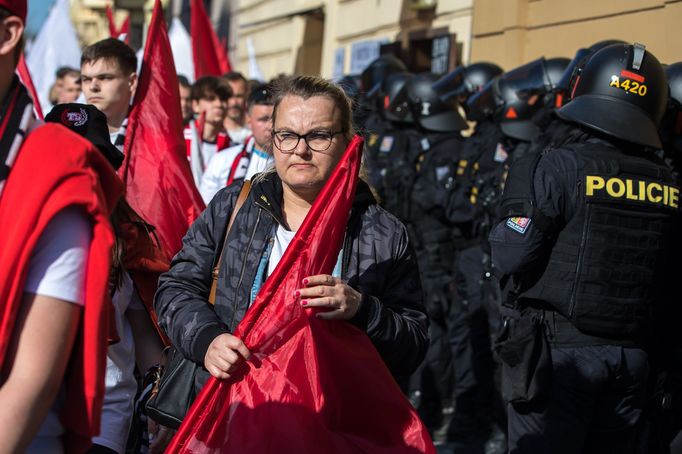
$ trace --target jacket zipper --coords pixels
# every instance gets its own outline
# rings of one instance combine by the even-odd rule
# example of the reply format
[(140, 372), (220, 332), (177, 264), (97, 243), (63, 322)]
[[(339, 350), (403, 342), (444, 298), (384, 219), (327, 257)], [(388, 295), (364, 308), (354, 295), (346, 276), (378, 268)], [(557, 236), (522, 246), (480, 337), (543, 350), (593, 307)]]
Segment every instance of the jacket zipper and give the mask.
[[(582, 266), (583, 256), (586, 240), (587, 239), (589, 220), (591, 216), (591, 208), (589, 204), (585, 204), (585, 210), (586, 210), (579, 249), (578, 251), (579, 255), (576, 265), (575, 274), (569, 307), (569, 319), (573, 318), (576, 302), (576, 295), (578, 284), (580, 277), (580, 271)], [(579, 197), (580, 193), (581, 181), (579, 181), (577, 186)]]
[(230, 329), (234, 329), (234, 322), (237, 310), (237, 307), (239, 299), (239, 294), (241, 286), (245, 272), (246, 266), (248, 259), (248, 255), (260, 221), (262, 210), (259, 206), (258, 215), (248, 244), (246, 250), (238, 284), (237, 289), (235, 293), (235, 300), (233, 306), (233, 310), (232, 317), (230, 325)]

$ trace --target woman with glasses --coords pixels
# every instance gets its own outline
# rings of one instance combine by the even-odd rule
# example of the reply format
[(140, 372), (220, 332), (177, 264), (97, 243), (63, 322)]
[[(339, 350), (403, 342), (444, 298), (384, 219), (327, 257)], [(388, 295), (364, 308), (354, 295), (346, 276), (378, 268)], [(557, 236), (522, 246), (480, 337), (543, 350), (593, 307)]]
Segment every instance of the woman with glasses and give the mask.
[[(173, 260), (170, 271), (162, 276), (155, 303), (160, 323), (180, 351), (187, 357), (202, 365), (208, 373), (220, 379), (228, 378), (250, 353), (243, 342), (231, 334), (250, 306), (263, 283), (273, 271), (322, 188), (342, 156), (353, 134), (351, 103), (340, 88), (320, 78), (302, 76), (283, 80), (274, 90), (273, 145), (274, 168), (254, 177), (248, 197), (238, 213), (223, 248), (223, 241), (229, 219), (241, 189), (241, 182), (220, 190), (183, 239), (183, 248)], [(398, 220), (378, 206), (366, 183), (360, 181), (338, 262), (332, 274), (310, 276), (302, 282), (296, 298), (306, 308), (326, 308), (319, 318), (346, 320), (365, 331), (395, 377), (408, 377), (423, 359), (428, 343), (427, 334), (428, 322), (423, 306), (417, 264), (404, 227)], [(207, 303), (212, 281), (212, 270), (222, 250), (214, 307)]]

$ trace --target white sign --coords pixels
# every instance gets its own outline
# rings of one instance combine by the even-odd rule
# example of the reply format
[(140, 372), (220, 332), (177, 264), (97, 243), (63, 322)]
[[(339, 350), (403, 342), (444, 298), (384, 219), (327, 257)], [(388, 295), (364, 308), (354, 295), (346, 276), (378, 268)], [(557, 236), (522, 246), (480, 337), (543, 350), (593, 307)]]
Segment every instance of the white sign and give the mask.
[(335, 50), (334, 58), (333, 75), (333, 79), (337, 80), (344, 76), (345, 56), (345, 47), (340, 47)]
[(371, 40), (367, 41), (362, 41), (351, 44), (351, 51), (350, 74), (359, 74), (374, 60), (379, 57), (381, 41), (377, 40)]

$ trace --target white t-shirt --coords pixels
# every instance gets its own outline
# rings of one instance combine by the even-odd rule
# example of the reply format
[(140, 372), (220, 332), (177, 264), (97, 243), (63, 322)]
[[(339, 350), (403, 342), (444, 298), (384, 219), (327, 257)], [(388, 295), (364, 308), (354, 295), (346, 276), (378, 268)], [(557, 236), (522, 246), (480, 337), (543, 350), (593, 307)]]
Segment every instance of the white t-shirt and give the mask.
[(295, 231), (286, 230), (283, 226), (279, 225), (276, 231), (268, 263), (267, 276), (271, 276), (275, 269), (295, 235)]
[[(209, 163), (201, 178), (201, 182), (199, 186), (200, 193), (205, 203), (208, 204), (218, 191), (226, 186), (229, 175), (235, 158), (242, 152), (244, 145), (237, 145), (228, 148), (220, 153), (215, 154)], [(244, 178), (249, 164), (249, 154), (244, 158), (242, 158), (235, 172), (234, 179)]]
[[(278, 225), (273, 242), (268, 264), (267, 276), (271, 276), (286, 250), (295, 236), (296, 232), (287, 230), (282, 226)], [(340, 250), (336, 264), (332, 273), (332, 276), (337, 277), (341, 277), (341, 262), (343, 253)]]
[[(25, 292), (61, 299), (79, 305), (83, 305), (83, 292), (88, 251), (92, 235), (92, 227), (85, 215), (76, 207), (68, 207), (59, 213), (50, 221), (33, 249), (26, 281), (24, 287)], [(59, 453), (63, 452), (61, 437), (64, 430), (59, 418), (60, 410), (65, 403), (63, 386), (27, 452), (41, 454), (46, 452)]]
[(274, 161), (271, 155), (261, 150), (254, 147), (250, 157), (249, 166), (246, 172), (245, 180), (251, 180), (255, 174), (265, 171), (273, 165)]
[(85, 266), (92, 234), (92, 228), (86, 217), (77, 207), (68, 207), (53, 217), (34, 247), (24, 288), (25, 292), (51, 297), (82, 305), (85, 274)]
[(124, 272), (121, 287), (113, 294), (112, 301), (114, 305), (116, 326), (120, 341), (108, 347), (105, 381), (105, 392), (102, 413), (100, 435), (92, 439), (93, 443), (104, 446), (115, 451), (120, 454), (125, 450), (134, 408), (134, 400), (137, 390), (137, 383), (134, 376), (135, 362), (135, 345), (131, 326), (125, 314), (127, 310), (145, 310), (143, 305), (134, 289), (133, 281), (128, 274)]
[(233, 144), (243, 144), (252, 133), (250, 129), (246, 127), (241, 127), (240, 129), (230, 130), (227, 131), (230, 138)]
[[(244, 149), (244, 144), (231, 147), (217, 154), (212, 158), (203, 175), (199, 188), (200, 193), (205, 203), (208, 204), (218, 191), (226, 186), (234, 160)], [(251, 138), (246, 145), (247, 156), (242, 158), (235, 171), (234, 179), (241, 179), (250, 180), (254, 175), (267, 169), (273, 161), (271, 156), (257, 148), (255, 144), (255, 140)]]

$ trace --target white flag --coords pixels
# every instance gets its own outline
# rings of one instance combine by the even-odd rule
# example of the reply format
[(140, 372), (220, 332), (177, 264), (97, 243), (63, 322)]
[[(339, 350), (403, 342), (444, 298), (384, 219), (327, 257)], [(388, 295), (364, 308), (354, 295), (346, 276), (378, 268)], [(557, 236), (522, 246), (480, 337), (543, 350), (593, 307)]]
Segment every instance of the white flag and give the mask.
[(258, 80), (259, 81), (264, 82), (265, 80), (256, 59), (256, 55), (254, 46), (251, 36), (247, 40), (247, 44), (249, 74), (250, 79)]
[(168, 35), (175, 64), (177, 75), (184, 75), (192, 84), (194, 77), (194, 68), (191, 43), (190, 35), (185, 28), (179, 18), (175, 17), (172, 20)]
[(55, 74), (59, 67), (68, 66), (76, 69), (80, 68), (81, 51), (76, 32), (69, 15), (69, 0), (57, 0), (44, 24), (32, 44), (26, 58), (43, 112), (47, 114), (53, 107), (49, 101), (49, 92), (56, 79)]

